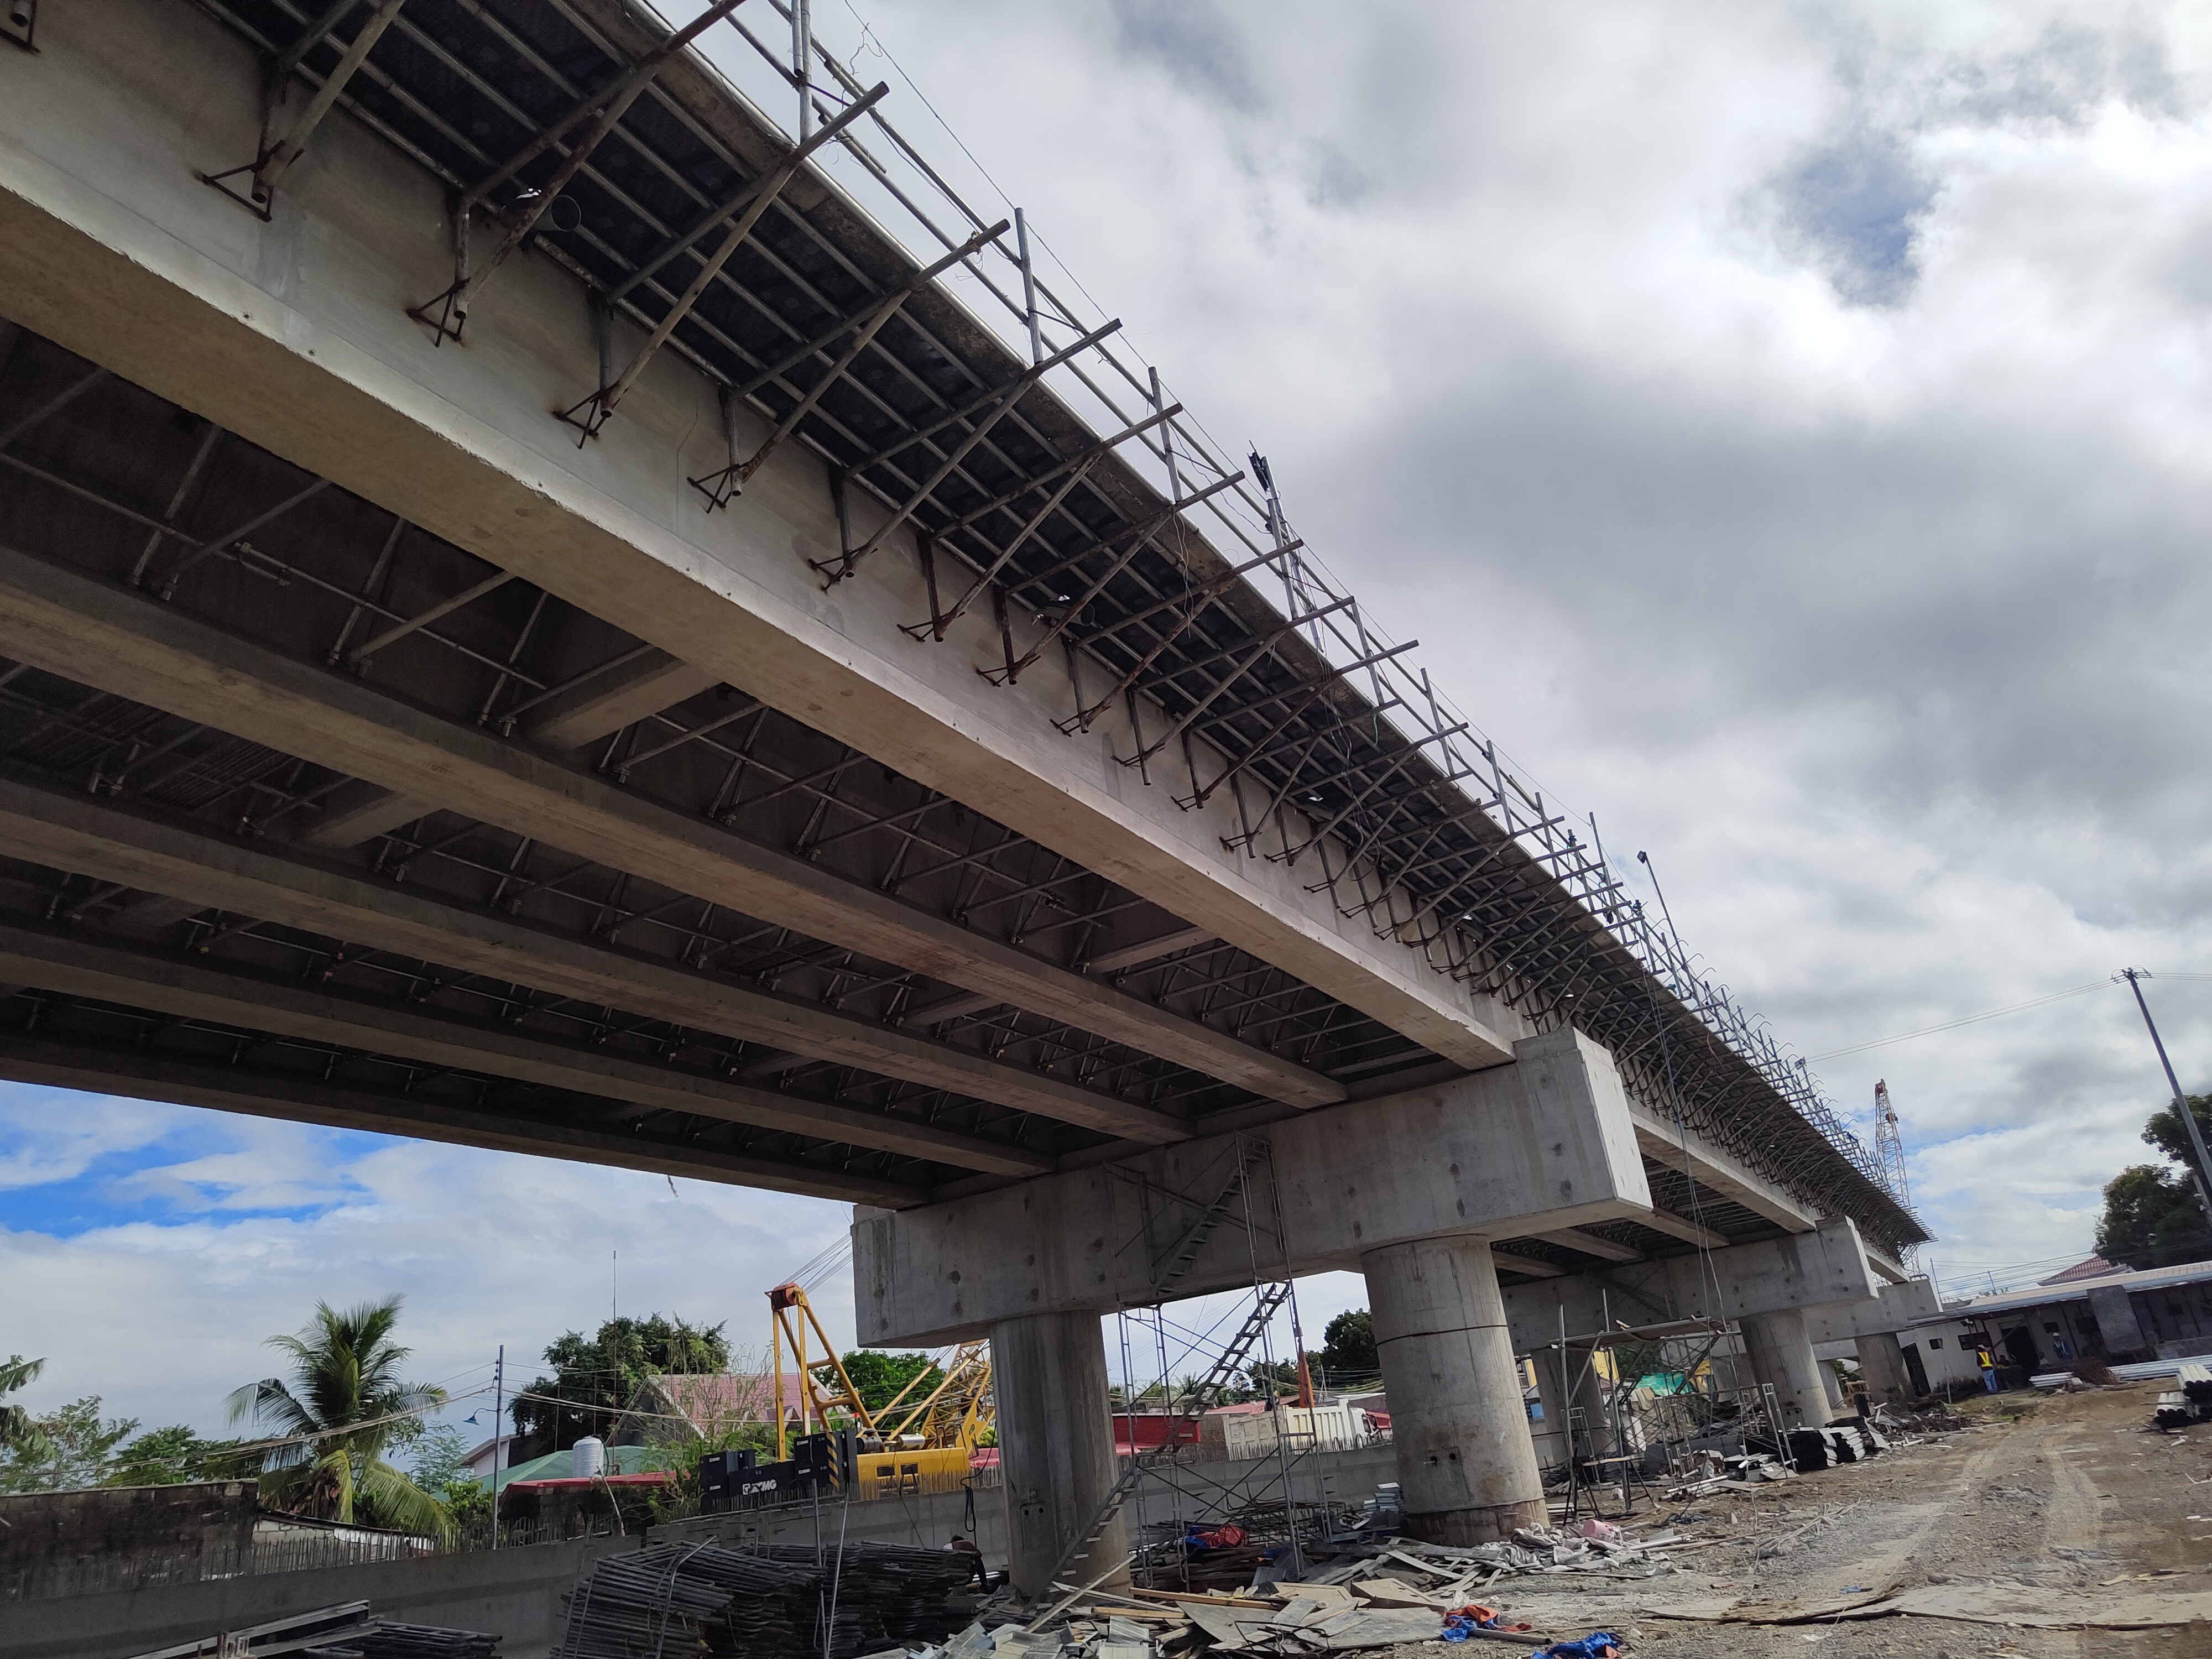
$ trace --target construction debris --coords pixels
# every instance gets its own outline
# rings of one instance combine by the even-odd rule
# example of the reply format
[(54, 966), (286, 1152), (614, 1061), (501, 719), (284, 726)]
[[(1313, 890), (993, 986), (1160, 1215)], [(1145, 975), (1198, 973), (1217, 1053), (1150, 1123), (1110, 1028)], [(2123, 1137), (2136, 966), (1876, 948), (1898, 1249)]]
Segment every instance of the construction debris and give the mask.
[(357, 1601), (276, 1619), (137, 1656), (137, 1659), (258, 1659), (263, 1656), (298, 1655), (309, 1659), (497, 1659), (500, 1636), (473, 1632), (379, 1620), (371, 1614), (369, 1601)]
[(369, 1630), (368, 1601), (357, 1600), (216, 1634), (137, 1656), (137, 1659), (247, 1659), (252, 1656), (288, 1654), (356, 1638)]

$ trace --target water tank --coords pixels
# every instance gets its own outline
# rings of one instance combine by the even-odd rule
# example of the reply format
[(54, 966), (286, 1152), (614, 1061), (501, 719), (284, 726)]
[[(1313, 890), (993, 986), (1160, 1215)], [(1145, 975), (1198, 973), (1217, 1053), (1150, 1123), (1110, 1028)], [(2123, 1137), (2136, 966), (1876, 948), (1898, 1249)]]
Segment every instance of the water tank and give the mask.
[(605, 1449), (603, 1442), (596, 1437), (586, 1437), (575, 1442), (572, 1449), (573, 1475), (577, 1478), (593, 1478), (605, 1474), (606, 1467)]

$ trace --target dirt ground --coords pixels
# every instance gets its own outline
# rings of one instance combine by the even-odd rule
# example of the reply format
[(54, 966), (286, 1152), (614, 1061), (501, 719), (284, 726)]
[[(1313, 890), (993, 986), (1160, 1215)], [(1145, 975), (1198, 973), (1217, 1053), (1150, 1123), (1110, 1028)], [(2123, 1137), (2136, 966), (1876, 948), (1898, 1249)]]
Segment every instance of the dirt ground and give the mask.
[[(2152, 1631), (2059, 1630), (1904, 1615), (1774, 1625), (1656, 1615), (1671, 1607), (1778, 1618), (1836, 1605), (1869, 1603), (1917, 1587), (2013, 1584), (2045, 1590), (2092, 1591), (2104, 1599), (2212, 1592), (2212, 1425), (2169, 1435), (2148, 1427), (2160, 1384), (2074, 1395), (1992, 1396), (1964, 1407), (1978, 1425), (1850, 1466), (1659, 1509), (1645, 1535), (1680, 1534), (1705, 1547), (1669, 1553), (1679, 1571), (1640, 1582), (1565, 1576), (1500, 1583), (1491, 1598), (1557, 1638), (1612, 1630), (1650, 1659), (1724, 1659), (1794, 1653), (1825, 1659), (1886, 1656), (2076, 1659), (2076, 1656), (2212, 1656), (2212, 1621)], [(1449, 1650), (1438, 1643), (1397, 1650), (1397, 1659), (1477, 1658), (1517, 1650), (1487, 1642)]]

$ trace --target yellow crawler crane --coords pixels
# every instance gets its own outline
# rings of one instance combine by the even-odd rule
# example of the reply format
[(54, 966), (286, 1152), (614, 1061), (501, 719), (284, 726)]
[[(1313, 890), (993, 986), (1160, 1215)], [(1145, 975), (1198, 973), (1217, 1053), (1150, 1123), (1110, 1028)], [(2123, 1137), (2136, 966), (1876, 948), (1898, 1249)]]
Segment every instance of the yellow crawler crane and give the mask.
[[(788, 1410), (783, 1354), (788, 1344), (799, 1386), (799, 1436), (829, 1431), (833, 1411), (845, 1413), (864, 1438), (877, 1438), (874, 1422), (811, 1308), (804, 1287), (793, 1280), (770, 1289), (772, 1364), (778, 1462), (790, 1457)], [(810, 1359), (809, 1333), (816, 1339), (823, 1358)]]
[[(886, 1443), (913, 1444), (926, 1449), (957, 1449), (964, 1455), (984, 1444), (994, 1426), (990, 1351), (987, 1341), (960, 1344), (948, 1358), (937, 1362), (939, 1378), (933, 1390), (911, 1407), (904, 1407), (905, 1398), (931, 1373), (919, 1372), (896, 1398), (877, 1413)], [(906, 1413), (893, 1424), (894, 1413), (903, 1408)]]
[[(937, 1484), (945, 1477), (966, 1478), (971, 1452), (988, 1440), (994, 1425), (988, 1344), (964, 1343), (937, 1365), (937, 1385), (921, 1400), (908, 1401), (932, 1371), (920, 1371), (892, 1401), (873, 1412), (865, 1404), (817, 1317), (804, 1288), (794, 1280), (769, 1291), (778, 1461), (788, 1458), (792, 1427), (787, 1413), (795, 1405), (800, 1436), (830, 1430), (835, 1417), (848, 1419), (860, 1436), (861, 1479), (887, 1492)], [(783, 1355), (788, 1346), (800, 1397), (788, 1402)]]

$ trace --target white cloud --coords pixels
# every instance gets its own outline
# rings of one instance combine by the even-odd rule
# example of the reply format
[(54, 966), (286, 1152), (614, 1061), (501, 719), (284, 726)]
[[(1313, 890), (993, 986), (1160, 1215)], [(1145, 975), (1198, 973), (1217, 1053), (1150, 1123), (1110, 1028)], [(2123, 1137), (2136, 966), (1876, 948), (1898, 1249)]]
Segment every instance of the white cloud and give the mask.
[[(414, 1347), (413, 1376), (462, 1388), (489, 1385), (493, 1354), (505, 1342), (510, 1377), (528, 1380), (546, 1343), (568, 1329), (592, 1330), (613, 1307), (618, 1251), (621, 1308), (633, 1315), (659, 1310), (726, 1325), (739, 1352), (766, 1346), (766, 1289), (846, 1229), (850, 1206), (701, 1182), (613, 1170), (438, 1145), (352, 1136), (337, 1155), (319, 1131), (179, 1109), (234, 1149), (141, 1176), (139, 1185), (194, 1212), (185, 1219), (118, 1220), (65, 1238), (31, 1231), (0, 1231), (0, 1281), (9, 1285), (5, 1350), (48, 1356), (47, 1371), (23, 1398), (41, 1407), (89, 1392), (102, 1395), (110, 1413), (219, 1427), (222, 1396), (273, 1368), (264, 1339), (301, 1327), (318, 1297), (339, 1305), (400, 1291), (408, 1297), (399, 1338)], [(820, 1291), (826, 1323), (842, 1339), (852, 1331), (849, 1282), (834, 1281)], [(332, 1206), (296, 1215), (236, 1215), (246, 1196), (270, 1204), (334, 1198)], [(0, 1123), (20, 1116), (19, 1091), (0, 1091)]]
[[(2124, 963), (2209, 969), (2212, 577), (2201, 552), (2212, 532), (2212, 58), (2201, 15), (2176, 6), (1708, 9), (1150, 6), (936, 9), (889, 0), (860, 8), (1005, 189), (1227, 447), (1268, 450), (1297, 526), (1398, 638), (1419, 632), (1442, 684), (1564, 801), (1595, 812), (1617, 863), (1649, 847), (1692, 945), (1801, 1052), (1822, 1052), (2100, 979)], [(2165, 1090), (2132, 1007), (2118, 988), (1828, 1066), (1831, 1088), (1863, 1123), (1876, 1076), (1893, 1085), (1943, 1252), (1984, 1261), (2087, 1247), (2100, 1182), (2147, 1152), (2134, 1133)], [(2191, 1086), (2212, 1086), (2212, 999), (2197, 981), (2152, 987)], [(898, 116), (986, 206), (996, 199), (909, 101)], [(833, 45), (858, 38), (848, 16), (822, 12)]]
[(107, 1097), (89, 1096), (60, 1089), (21, 1087), (15, 1089), (7, 1143), (0, 1147), (0, 1191), (76, 1180), (106, 1156), (133, 1151), (158, 1140), (188, 1117), (184, 1109)]

